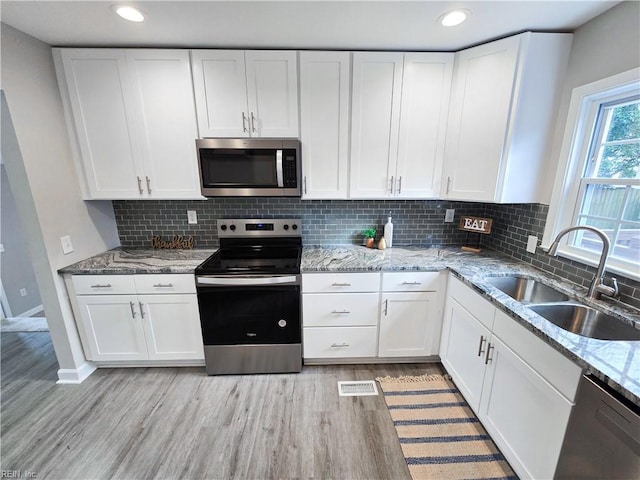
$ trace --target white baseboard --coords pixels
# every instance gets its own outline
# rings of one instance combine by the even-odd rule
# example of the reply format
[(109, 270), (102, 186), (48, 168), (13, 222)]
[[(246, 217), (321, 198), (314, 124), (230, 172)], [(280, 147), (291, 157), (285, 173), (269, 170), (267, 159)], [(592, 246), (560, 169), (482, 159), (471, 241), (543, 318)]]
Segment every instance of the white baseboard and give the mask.
[(30, 317), (32, 316), (45, 310), (42, 304), (33, 308), (18, 315), (15, 315), (15, 317)]
[(59, 380), (55, 383), (60, 384), (80, 384), (94, 372), (97, 368), (95, 365), (89, 362), (85, 362), (84, 364), (77, 369), (59, 369), (57, 372)]

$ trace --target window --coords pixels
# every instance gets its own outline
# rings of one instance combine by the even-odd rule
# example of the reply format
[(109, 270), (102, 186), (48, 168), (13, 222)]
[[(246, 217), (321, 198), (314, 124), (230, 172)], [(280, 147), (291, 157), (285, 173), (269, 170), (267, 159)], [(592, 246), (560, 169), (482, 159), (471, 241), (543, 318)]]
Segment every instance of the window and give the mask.
[[(561, 157), (566, 156), (566, 163), (560, 162), (543, 244), (549, 244), (560, 229), (572, 225), (587, 225), (601, 229), (608, 237), (611, 244), (607, 269), (640, 280), (640, 93), (639, 70), (635, 70), (576, 89), (572, 97)], [(566, 237), (558, 253), (562, 256), (593, 265), (597, 264), (602, 248), (602, 242), (598, 236), (588, 231), (579, 230)]]

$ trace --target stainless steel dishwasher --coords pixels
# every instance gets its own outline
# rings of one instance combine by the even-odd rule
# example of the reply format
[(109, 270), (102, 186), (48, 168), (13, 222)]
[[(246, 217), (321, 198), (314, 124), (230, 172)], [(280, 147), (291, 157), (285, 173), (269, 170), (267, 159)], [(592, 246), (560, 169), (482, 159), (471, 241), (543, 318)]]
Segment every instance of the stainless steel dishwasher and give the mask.
[(580, 383), (574, 409), (570, 418), (556, 473), (556, 479), (587, 479), (610, 480), (614, 479), (635, 480), (640, 478), (640, 409), (592, 376), (583, 376)]

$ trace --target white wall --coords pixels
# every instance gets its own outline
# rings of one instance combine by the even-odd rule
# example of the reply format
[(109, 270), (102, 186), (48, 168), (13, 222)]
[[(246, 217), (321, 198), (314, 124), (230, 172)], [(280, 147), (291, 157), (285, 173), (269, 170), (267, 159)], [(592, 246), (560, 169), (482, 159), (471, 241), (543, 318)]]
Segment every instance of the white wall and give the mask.
[(584, 24), (575, 31), (568, 67), (567, 75), (564, 82), (551, 151), (548, 164), (546, 189), (542, 197), (547, 200), (543, 203), (548, 204), (553, 186), (572, 92), (575, 88), (640, 66), (640, 1), (625, 1)]
[[(59, 374), (73, 380), (74, 373), (87, 368), (63, 280), (56, 272), (59, 268), (120, 245), (111, 202), (86, 202), (81, 199), (80, 189), (74, 169), (61, 101), (54, 69), (50, 46), (11, 27), (1, 24), (1, 87), (3, 91), (2, 120), (2, 155), (24, 229), (60, 368)], [(62, 254), (60, 238), (70, 234), (75, 251), (67, 255)]]
[[(29, 255), (25, 237), (23, 233), (22, 224), (8, 180), (4, 164), (0, 164), (0, 204), (2, 209), (0, 217), (0, 242), (4, 248), (0, 255), (0, 279), (5, 292), (10, 314), (6, 312), (10, 317), (31, 316), (42, 307), (36, 278)], [(20, 293), (21, 288), (25, 290), (26, 296)]]

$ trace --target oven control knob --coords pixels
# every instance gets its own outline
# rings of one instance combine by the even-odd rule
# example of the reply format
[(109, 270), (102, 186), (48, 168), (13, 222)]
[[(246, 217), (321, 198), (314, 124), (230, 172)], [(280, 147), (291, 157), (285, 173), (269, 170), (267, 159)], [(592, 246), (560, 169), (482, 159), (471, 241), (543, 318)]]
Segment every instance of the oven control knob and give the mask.
[(297, 230), (298, 228), (297, 224), (293, 224), (292, 227), (293, 230)]
[(227, 230), (227, 226), (224, 224), (223, 225), (222, 224), (220, 228), (222, 231), (226, 231)]
[(232, 224), (230, 227), (229, 227), (231, 231), (235, 231), (236, 230), (236, 226)]
[(289, 225), (288, 224), (284, 224), (283, 228), (284, 228), (285, 231), (289, 229)]
[(286, 320), (282, 319), (281, 318), (278, 322), (278, 326), (283, 328), (286, 327), (287, 323)]

